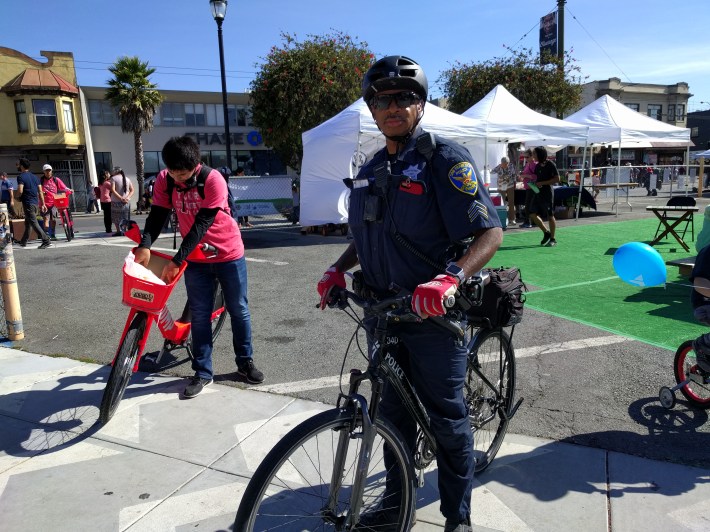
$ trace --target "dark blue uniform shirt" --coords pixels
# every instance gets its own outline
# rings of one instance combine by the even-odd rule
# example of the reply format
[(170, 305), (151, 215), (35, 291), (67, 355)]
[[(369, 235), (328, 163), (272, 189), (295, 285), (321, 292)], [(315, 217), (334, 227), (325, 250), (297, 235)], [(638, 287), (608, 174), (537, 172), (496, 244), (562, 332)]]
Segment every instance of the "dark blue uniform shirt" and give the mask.
[(41, 185), (39, 178), (34, 174), (28, 171), (25, 171), (18, 175), (17, 179), (18, 187), (23, 184), (23, 191), (20, 199), (23, 205), (39, 205), (39, 188)]
[(381, 221), (366, 221), (364, 214), (368, 195), (374, 194), (374, 167), (388, 159), (386, 149), (379, 151), (359, 172), (351, 191), (348, 221), (366, 284), (376, 292), (385, 293), (392, 283), (412, 291), (420, 284), (430, 280), (441, 272), (415, 255), (394, 238), (397, 230), (420, 251), (432, 260), (441, 263), (449, 259), (447, 252), (453, 243), (468, 238), (481, 229), (501, 226), (497, 213), (469, 152), (457, 143), (436, 137), (436, 146), (430, 162), (416, 149), (414, 136), (391, 165), (392, 176), (402, 176), (403, 180), (391, 179), (382, 208)]

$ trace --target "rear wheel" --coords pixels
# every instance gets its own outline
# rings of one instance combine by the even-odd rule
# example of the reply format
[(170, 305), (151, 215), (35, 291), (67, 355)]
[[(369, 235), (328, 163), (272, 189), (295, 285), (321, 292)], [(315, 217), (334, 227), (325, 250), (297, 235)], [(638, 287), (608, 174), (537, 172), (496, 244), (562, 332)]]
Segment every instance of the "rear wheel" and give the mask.
[[(310, 418), (293, 429), (270, 451), (255, 472), (243, 495), (236, 518), (234, 530), (238, 532), (273, 530), (346, 530), (346, 521), (352, 515), (351, 500), (354, 478), (362, 448), (362, 417), (349, 411), (330, 410)], [(415, 503), (414, 497), (415, 481), (411, 456), (402, 442), (399, 433), (386, 421), (378, 419), (373, 427), (376, 432), (364, 481), (359, 515), (351, 520), (354, 524), (365, 514), (370, 514), (377, 509), (387, 509), (391, 520), (363, 530), (409, 530)], [(391, 454), (392, 462), (386, 469), (383, 454), (386, 445)], [(388, 484), (385, 498), (385, 484)]]
[(104, 425), (112, 418), (123, 396), (129, 381), (138, 353), (139, 343), (145, 331), (147, 316), (141, 312), (135, 315), (124, 338), (119, 347), (117, 355), (114, 361), (102, 399), (99, 419)]
[(508, 335), (501, 329), (483, 329), (476, 337), (471, 330), (468, 352), (468, 365), (465, 386), (465, 398), (467, 403), (474, 442), (475, 472), (480, 473), (491, 463), (503, 442), (509, 422), (508, 416), (513, 408), (515, 389), (515, 371), (514, 352)]
[(674, 371), (676, 382), (679, 384), (687, 379), (692, 379), (686, 385), (681, 387), (680, 391), (691, 404), (702, 409), (710, 409), (710, 384), (705, 383), (706, 378), (700, 373), (697, 363), (692, 340), (688, 340), (679, 346), (674, 359)]

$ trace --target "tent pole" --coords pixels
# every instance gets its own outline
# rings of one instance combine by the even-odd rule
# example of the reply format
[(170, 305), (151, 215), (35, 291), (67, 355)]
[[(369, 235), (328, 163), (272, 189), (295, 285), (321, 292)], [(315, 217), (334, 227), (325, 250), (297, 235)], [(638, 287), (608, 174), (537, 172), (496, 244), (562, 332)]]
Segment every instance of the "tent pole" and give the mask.
[[(583, 162), (581, 171), (578, 198), (577, 202), (575, 220), (578, 220), (581, 208), (581, 202), (582, 192), (584, 184), (584, 170), (586, 162), (587, 152), (587, 146), (585, 142), (583, 153)], [(591, 168), (590, 170), (590, 178), (591, 176)]]

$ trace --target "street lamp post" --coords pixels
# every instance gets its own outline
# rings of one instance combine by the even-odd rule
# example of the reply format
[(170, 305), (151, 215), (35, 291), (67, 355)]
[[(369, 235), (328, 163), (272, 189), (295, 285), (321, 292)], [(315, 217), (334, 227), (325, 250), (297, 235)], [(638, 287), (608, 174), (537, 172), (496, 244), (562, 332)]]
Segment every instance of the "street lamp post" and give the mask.
[(217, 24), (218, 30), (218, 36), (220, 60), (221, 77), (224, 119), (226, 154), (227, 166), (231, 171), (231, 141), (229, 127), (229, 116), (227, 102), (227, 93), (223, 43), (222, 30), (222, 24), (226, 15), (227, 7), (227, 0), (209, 0), (212, 15)]

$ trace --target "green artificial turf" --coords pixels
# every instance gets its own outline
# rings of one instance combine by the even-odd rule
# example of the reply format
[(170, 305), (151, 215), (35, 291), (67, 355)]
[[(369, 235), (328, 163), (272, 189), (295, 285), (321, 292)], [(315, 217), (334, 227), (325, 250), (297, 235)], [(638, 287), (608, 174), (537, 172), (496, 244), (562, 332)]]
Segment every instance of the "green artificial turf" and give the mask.
[[(520, 267), (523, 279), (530, 288), (525, 306), (550, 314), (562, 317), (673, 350), (685, 340), (694, 338), (708, 330), (694, 320), (689, 300), (691, 290), (688, 279), (680, 276), (676, 267), (667, 266), (667, 285), (663, 286), (640, 288), (623, 282), (615, 273), (612, 264), (613, 254), (619, 246), (628, 242), (651, 242), (658, 224), (657, 219), (643, 219), (605, 223), (559, 227), (556, 236), (559, 245), (552, 247), (540, 247), (542, 232), (538, 229), (506, 232), (503, 244), (488, 266), (515, 266)], [(665, 261), (694, 256), (696, 252), (688, 231), (685, 240), (691, 248), (688, 253), (673, 239), (665, 240), (654, 247)], [(696, 235), (702, 225), (702, 215), (695, 218)]]

